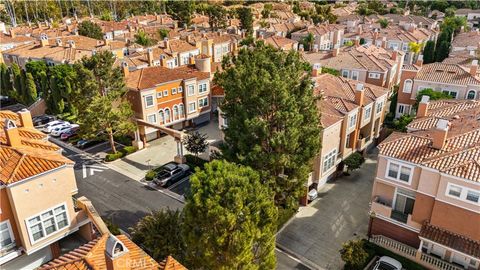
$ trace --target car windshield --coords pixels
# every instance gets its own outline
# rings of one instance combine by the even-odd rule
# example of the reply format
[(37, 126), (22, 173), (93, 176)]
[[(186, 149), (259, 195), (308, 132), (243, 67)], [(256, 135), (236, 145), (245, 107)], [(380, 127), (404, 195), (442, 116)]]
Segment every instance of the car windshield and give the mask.
[(165, 178), (170, 176), (170, 172), (165, 170), (161, 171), (158, 175), (159, 178)]
[(394, 266), (388, 263), (381, 261), (383, 262), (380, 262), (377, 268), (379, 270), (396, 270), (398, 269)]

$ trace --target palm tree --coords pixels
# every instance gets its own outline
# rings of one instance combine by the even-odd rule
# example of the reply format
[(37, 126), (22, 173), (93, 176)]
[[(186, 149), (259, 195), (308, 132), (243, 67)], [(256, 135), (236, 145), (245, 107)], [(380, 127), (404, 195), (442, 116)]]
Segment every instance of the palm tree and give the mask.
[(315, 38), (313, 34), (309, 32), (307, 36), (303, 38), (303, 43), (308, 46), (310, 52), (312, 49), (313, 45), (315, 41)]
[(412, 54), (411, 60), (414, 61), (417, 56), (421, 51), (423, 47), (424, 43), (410, 42), (409, 45), (409, 50)]

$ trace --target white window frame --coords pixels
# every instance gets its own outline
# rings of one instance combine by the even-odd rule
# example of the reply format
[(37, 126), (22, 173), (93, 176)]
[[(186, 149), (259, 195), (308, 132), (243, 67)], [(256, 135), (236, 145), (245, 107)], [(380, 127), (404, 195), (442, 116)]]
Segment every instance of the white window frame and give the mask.
[[(151, 113), (153, 114), (148, 114), (146, 117), (147, 122), (150, 123), (157, 123), (156, 118), (157, 117), (156, 113)], [(155, 121), (153, 122), (150, 121), (149, 117), (150, 117), (153, 116)]]
[(398, 110), (397, 110), (399, 114), (406, 114), (407, 109), (407, 105), (402, 104), (398, 104)]
[(173, 94), (171, 95), (177, 94), (177, 88), (172, 88), (171, 93)]
[[(70, 219), (68, 211), (67, 204), (64, 202), (60, 204), (45, 210), (40, 213), (37, 214), (29, 217), (25, 219), (25, 223), (29, 237), (30, 241), (32, 245), (47, 238), (52, 235), (56, 234), (69, 227), (70, 225)], [(55, 231), (47, 235), (44, 227), (43, 222), (44, 221), (41, 216), (45, 213), (50, 211), (54, 212), (53, 213), (54, 223), (55, 227)], [(36, 240), (34, 240), (32, 232), (30, 227), (29, 220), (30, 220), (37, 217), (40, 217), (40, 221), (39, 223), (41, 224), (42, 228), (43, 237), (40, 238)], [(59, 214), (55, 214), (54, 209), (60, 207), (65, 206), (65, 210), (67, 225), (59, 230), (56, 217)]]
[(335, 167), (335, 165), (337, 157), (337, 149), (334, 149), (328, 153), (323, 157), (322, 170), (322, 172), (326, 172), (332, 168), (333, 167)]
[[(469, 192), (473, 192), (479, 194), (480, 196), (480, 191), (470, 188), (456, 184), (450, 183), (450, 181), (447, 185), (445, 193), (446, 196), (452, 198), (475, 205), (480, 205), (480, 197), (478, 202), (475, 202), (467, 199), (467, 196)], [(459, 188), (460, 190), (460, 194), (458, 197), (450, 194), (450, 190), (453, 188)]]
[(376, 106), (376, 115), (380, 114), (381, 113), (383, 109), (383, 105), (384, 101), (382, 100), (383, 101), (379, 101)]
[[(4, 224), (6, 224), (10, 239), (13, 245), (15, 242), (15, 237), (10, 223), (8, 219), (7, 220), (0, 222), (0, 226)], [(0, 243), (0, 250), (4, 248), (5, 247), (1, 245), (1, 241)]]
[(365, 114), (364, 112), (364, 120), (368, 120), (371, 117), (372, 113), (372, 106), (367, 106), (369, 107), (365, 107), (364, 110)]
[[(401, 183), (410, 185), (412, 181), (414, 172), (414, 166), (408, 165), (398, 162), (394, 162), (390, 160), (388, 160), (387, 163), (385, 175), (385, 178), (391, 180)], [(408, 181), (401, 180), (400, 178), (402, 167), (404, 167), (410, 169), (410, 172)], [(395, 178), (389, 176), (389, 172), (391, 164), (397, 165), (398, 166), (398, 170), (397, 177)]]
[[(467, 91), (467, 94), (466, 99), (475, 100), (477, 95), (476, 91), (472, 89), (471, 89)], [(469, 94), (472, 93), (472, 91), (474, 95), (472, 99), (469, 98)]]
[[(199, 108), (203, 108), (209, 106), (208, 97), (202, 97), (204, 98), (199, 98), (198, 101), (198, 106)], [(202, 103), (204, 102), (203, 106), (202, 104), (201, 106), (201, 101), (203, 101)]]
[[(153, 95), (145, 95), (144, 98), (145, 108), (149, 108), (154, 106), (155, 105), (154, 100), (154, 99)], [(148, 105), (147, 98), (151, 98), (152, 102), (152, 104), (150, 105)]]
[(164, 90), (163, 93), (164, 98), (165, 97), (168, 96), (169, 92), (168, 90)]
[[(188, 111), (189, 115), (191, 113), (197, 112), (196, 103), (197, 102), (189, 102), (188, 105)], [(194, 105), (194, 109), (192, 110), (190, 109), (190, 105), (192, 104)]]
[[(360, 79), (359, 78), (359, 72), (357, 71), (352, 71), (351, 74), (351, 79), (356, 80)], [(356, 78), (353, 77), (356, 76)]]
[(182, 93), (183, 92), (183, 88), (184, 87), (180, 86), (178, 88), (178, 93)]
[[(188, 85), (187, 88), (187, 94), (188, 96), (192, 96), (195, 95), (195, 85), (191, 84), (192, 85)], [(189, 91), (193, 90), (192, 91), (192, 92)]]
[[(405, 93), (411, 93), (412, 91), (413, 85), (413, 81), (410, 79), (408, 79), (404, 81), (404, 83), (402, 91)], [(407, 81), (409, 84), (409, 88), (407, 88)], [(418, 91), (422, 90), (420, 88), (422, 87), (419, 87)]]
[(198, 93), (201, 94), (206, 93), (207, 91), (207, 83), (200, 83), (202, 84), (198, 84)]
[(369, 78), (375, 79), (379, 79), (380, 77), (380, 73), (374, 73), (370, 72), (369, 74)]
[(341, 76), (345, 78), (349, 78), (350, 74), (349, 70), (342, 70)]
[(348, 124), (348, 127), (349, 129), (355, 127), (357, 122), (357, 113), (354, 114), (350, 116), (349, 115), (348, 122), (349, 120)]
[(179, 111), (179, 119), (180, 119), (185, 117), (185, 107), (183, 103), (182, 103), (178, 105)]
[(162, 98), (163, 97), (163, 93), (164, 92), (160, 91), (156, 93), (156, 97), (158, 98)]

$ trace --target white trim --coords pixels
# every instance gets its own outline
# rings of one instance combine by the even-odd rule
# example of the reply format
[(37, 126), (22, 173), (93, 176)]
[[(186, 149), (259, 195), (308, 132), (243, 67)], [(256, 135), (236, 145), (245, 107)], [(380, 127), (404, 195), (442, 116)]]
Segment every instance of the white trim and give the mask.
[[(157, 113), (150, 113), (152, 114), (147, 114), (146, 117), (146, 121), (150, 123), (156, 124), (157, 122)], [(149, 116), (153, 116), (155, 117), (155, 121), (154, 122), (150, 122), (149, 120)]]
[(395, 220), (388, 217), (382, 216), (384, 215), (378, 215), (380, 214), (376, 213), (375, 217), (394, 224), (398, 226), (409, 230), (414, 232), (419, 233), (420, 231), (421, 230), (407, 225), (406, 224)]
[[(47, 238), (52, 235), (54, 235), (59, 232), (65, 229), (68, 229), (70, 225), (70, 219), (66, 202), (62, 202), (64, 203), (61, 203), (29, 217), (24, 220), (29, 237), (31, 245), (33, 246), (34, 244)], [(43, 237), (39, 238), (38, 240), (34, 240), (31, 230), (29, 222), (30, 218), (31, 219), (36, 217), (40, 217), (40, 221), (39, 223), (41, 224), (42, 228)], [(42, 218), (41, 216), (45, 213), (50, 211), (52, 211), (52, 216), (54, 220), (55, 231), (48, 235), (47, 234), (44, 227)], [(62, 207), (60, 206), (65, 206), (65, 210), (67, 225), (63, 228), (58, 228), (58, 223), (56, 219), (56, 215), (54, 211), (55, 208)]]
[(453, 251), (456, 253), (462, 254), (463, 255), (469, 258), (473, 259), (477, 261), (480, 261), (480, 259), (464, 253), (455, 249), (448, 247), (434, 241), (424, 237), (418, 236), (421, 240), (432, 244), (437, 245), (448, 250)]
[[(8, 230), (11, 241), (13, 242), (15, 241), (15, 237), (10, 223), (8, 218), (4, 221), (0, 222), (0, 226), (4, 224), (8, 225), (7, 226), (7, 230)], [(0, 249), (2, 248), (0, 245)]]
[[(145, 95), (143, 96), (144, 102), (144, 108), (149, 108), (154, 107), (155, 104), (153, 94), (147, 94), (149, 95)], [(151, 97), (152, 99), (152, 105), (147, 105), (147, 97)]]
[[(402, 183), (406, 184), (411, 185), (413, 178), (414, 170), (414, 166), (403, 164), (401, 162), (393, 161), (387, 159), (387, 164), (385, 174), (385, 178), (391, 180)], [(406, 182), (400, 179), (401, 171), (402, 167), (406, 167), (406, 168), (410, 169), (409, 180)], [(389, 174), (388, 176), (390, 166), (392, 163), (398, 166), (397, 177), (397, 178), (390, 177)]]
[[(194, 113), (197, 112), (197, 107), (196, 109), (197, 103), (198, 102), (192, 101), (194, 102), (189, 102), (188, 105), (188, 114)], [(190, 110), (190, 106), (191, 104), (195, 104), (195, 108), (192, 110)]]
[[(474, 202), (467, 199), (468, 193), (470, 191), (476, 193), (480, 196), (480, 192), (477, 190), (472, 189), (464, 186), (460, 186), (460, 185), (448, 182), (445, 191), (445, 195), (448, 197), (475, 205), (480, 205), (480, 197), (478, 202)], [(458, 197), (450, 194), (451, 187), (452, 188), (458, 188), (460, 189), (460, 193)]]

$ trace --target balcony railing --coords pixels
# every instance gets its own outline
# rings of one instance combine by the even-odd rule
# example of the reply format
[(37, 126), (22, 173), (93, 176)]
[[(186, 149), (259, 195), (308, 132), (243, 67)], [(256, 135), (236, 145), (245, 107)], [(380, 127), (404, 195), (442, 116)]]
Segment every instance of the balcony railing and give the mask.
[(13, 242), (3, 247), (2, 248), (0, 251), (0, 258), (13, 251), (16, 250), (16, 243), (14, 240)]
[(408, 215), (407, 213), (399, 212), (401, 211), (392, 210), (390, 218), (391, 217), (393, 219), (403, 223), (407, 223), (408, 219)]
[(373, 235), (370, 239), (370, 241), (376, 244), (393, 252), (409, 259), (429, 269), (450, 270), (464, 270), (464, 268), (459, 267), (441, 259), (422, 252), (412, 247), (402, 243), (381, 235)]

